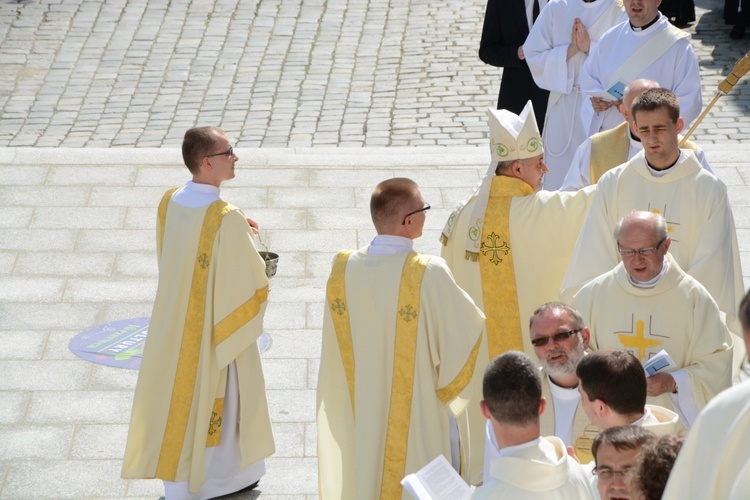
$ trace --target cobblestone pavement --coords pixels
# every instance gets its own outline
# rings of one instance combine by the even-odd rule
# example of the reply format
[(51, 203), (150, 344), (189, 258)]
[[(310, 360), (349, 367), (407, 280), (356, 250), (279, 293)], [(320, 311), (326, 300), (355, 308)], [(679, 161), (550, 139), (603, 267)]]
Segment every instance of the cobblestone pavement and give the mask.
[[(183, 0), (0, 0), (0, 146), (75, 147), (142, 147), (179, 146), (184, 130), (196, 124), (218, 125), (245, 147), (484, 145), (486, 107), (495, 105), (501, 70), (485, 65), (476, 57), (486, 0), (456, 0), (452, 2), (351, 0), (228, 0), (187, 2)], [(750, 38), (732, 42), (722, 19), (723, 0), (699, 0), (698, 21), (690, 30), (701, 65), (704, 99), (707, 103), (734, 62), (750, 48)], [(723, 98), (694, 136), (699, 143), (736, 143), (750, 138), (750, 85), (746, 79), (728, 96)]]

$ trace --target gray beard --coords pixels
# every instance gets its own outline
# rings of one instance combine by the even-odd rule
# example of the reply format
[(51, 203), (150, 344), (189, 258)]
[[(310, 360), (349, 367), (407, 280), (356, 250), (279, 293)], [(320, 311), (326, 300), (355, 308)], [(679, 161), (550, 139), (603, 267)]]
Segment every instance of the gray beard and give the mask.
[(568, 353), (568, 358), (566, 362), (562, 364), (551, 364), (547, 361), (546, 357), (541, 363), (546, 373), (552, 378), (567, 376), (575, 372), (577, 365), (585, 354), (583, 343), (580, 338), (574, 349)]

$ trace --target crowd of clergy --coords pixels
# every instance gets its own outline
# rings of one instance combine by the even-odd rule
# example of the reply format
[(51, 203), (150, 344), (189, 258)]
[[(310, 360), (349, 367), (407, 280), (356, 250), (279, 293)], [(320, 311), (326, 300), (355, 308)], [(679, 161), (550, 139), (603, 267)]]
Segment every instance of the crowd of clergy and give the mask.
[(472, 498), (646, 498), (743, 498), (750, 489), (750, 406), (745, 339), (750, 343), (750, 300), (745, 294), (734, 222), (725, 184), (715, 176), (701, 147), (680, 134), (697, 118), (702, 106), (698, 62), (687, 35), (658, 11), (660, 0), (536, 0), (488, 1), (479, 56), (487, 63), (504, 67), (497, 110), (488, 110), (490, 163), (478, 187), (452, 212), (441, 234), (441, 257), (421, 255), (412, 250), (430, 207), (413, 181), (403, 178), (385, 180), (374, 189), (369, 210), (378, 235), (363, 249), (338, 253), (328, 282), (318, 392), (319, 493), (321, 498), (455, 498), (434, 484), (433, 460), (441, 455), (473, 489)]
[[(321, 499), (534, 498), (557, 499), (745, 498), (750, 490), (750, 387), (746, 345), (750, 345), (750, 297), (744, 291), (736, 231), (725, 184), (713, 174), (703, 149), (679, 134), (697, 117), (702, 105), (697, 59), (685, 34), (660, 13), (655, 0), (525, 0), (489, 0), (479, 57), (504, 69), (497, 109), (488, 110), (490, 163), (480, 183), (452, 213), (441, 232), (441, 257), (414, 252), (430, 208), (415, 182), (407, 178), (385, 179), (371, 193), (370, 214), (377, 236), (361, 250), (343, 250), (334, 257), (326, 288), (317, 402), (319, 493)], [(163, 479), (167, 499), (203, 499), (256, 488), (265, 471), (264, 459), (275, 452), (258, 346), (268, 294), (267, 268), (253, 242), (257, 224), (220, 198), (220, 184), (233, 178), (237, 156), (223, 130), (201, 126), (185, 133), (182, 154), (193, 180), (164, 194), (157, 216), (158, 290), (134, 401), (122, 477)], [(465, 494), (445, 493), (423, 469), (441, 457), (468, 488)], [(404, 488), (402, 480), (415, 474), (423, 489)]]

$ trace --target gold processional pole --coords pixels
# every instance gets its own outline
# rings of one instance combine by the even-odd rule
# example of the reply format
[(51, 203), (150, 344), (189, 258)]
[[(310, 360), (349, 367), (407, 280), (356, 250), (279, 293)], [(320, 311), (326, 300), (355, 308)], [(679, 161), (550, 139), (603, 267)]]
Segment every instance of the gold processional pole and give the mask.
[(736, 63), (732, 71), (718, 86), (718, 91), (716, 95), (685, 135), (678, 146), (681, 148), (721, 96), (728, 94), (733, 88), (742, 76), (743, 77), (750, 69), (750, 51)]

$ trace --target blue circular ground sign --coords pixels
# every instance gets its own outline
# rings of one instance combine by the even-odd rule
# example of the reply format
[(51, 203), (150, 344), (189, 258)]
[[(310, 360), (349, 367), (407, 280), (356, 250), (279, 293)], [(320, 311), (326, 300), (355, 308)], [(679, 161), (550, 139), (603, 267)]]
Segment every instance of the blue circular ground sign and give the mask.
[[(72, 339), (69, 345), (70, 350), (79, 357), (96, 363), (114, 367), (139, 370), (147, 335), (150, 317), (142, 317), (116, 321), (99, 325), (81, 333)], [(258, 345), (261, 352), (265, 352), (270, 346), (270, 337), (264, 332), (258, 340)]]

